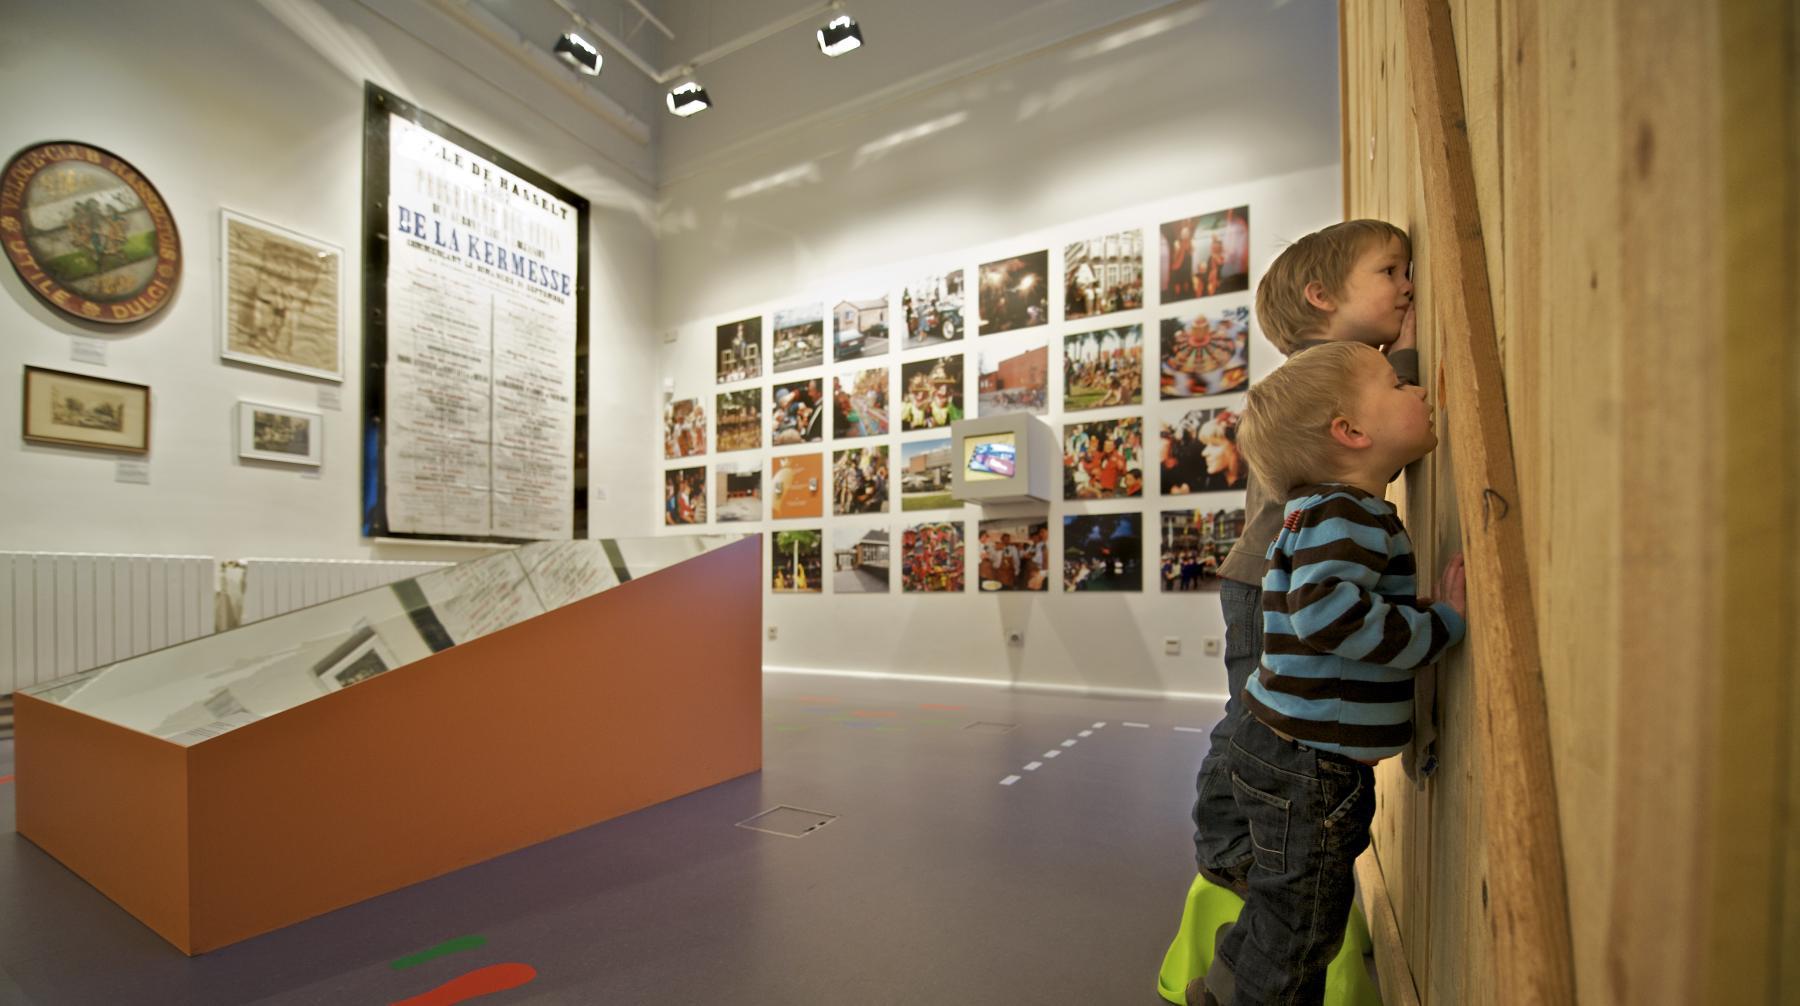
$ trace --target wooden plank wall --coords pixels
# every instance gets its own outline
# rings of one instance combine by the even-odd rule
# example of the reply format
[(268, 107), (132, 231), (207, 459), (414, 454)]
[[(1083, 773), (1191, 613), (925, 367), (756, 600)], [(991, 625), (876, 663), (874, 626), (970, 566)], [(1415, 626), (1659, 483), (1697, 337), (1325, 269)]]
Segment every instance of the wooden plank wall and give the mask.
[[(1795, 686), (1800, 453), (1796, 178), (1796, 11), (1784, 0), (1715, 5), (1669, 0), (1450, 0), (1508, 395), (1550, 717), (1580, 1003), (1798, 1002), (1800, 831), (1782, 808), (1800, 806), (1800, 689)], [(1438, 670), (1440, 772), (1423, 788), (1384, 765), (1374, 841), (1420, 998), (1428, 1006), (1514, 1002), (1494, 986), (1484, 902), (1484, 849), (1472, 674), (1493, 672), (1457, 654)], [(1413, 232), (1426, 381), (1438, 367), (1436, 315), (1398, 0), (1341, 0), (1346, 215), (1388, 218)], [(1400, 487), (1424, 568), (1436, 569), (1459, 539), (1456, 509), (1449, 451), (1442, 448)], [(1755, 599), (1726, 604), (1727, 584), (1755, 584)]]

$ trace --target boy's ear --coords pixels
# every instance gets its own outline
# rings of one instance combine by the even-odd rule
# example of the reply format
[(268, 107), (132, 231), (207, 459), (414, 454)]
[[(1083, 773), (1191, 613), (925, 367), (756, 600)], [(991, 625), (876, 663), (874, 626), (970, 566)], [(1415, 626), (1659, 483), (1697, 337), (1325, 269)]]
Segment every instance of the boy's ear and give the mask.
[(1303, 290), (1304, 297), (1314, 308), (1329, 313), (1335, 311), (1336, 305), (1330, 293), (1319, 280), (1308, 281)]
[(1339, 415), (1332, 420), (1329, 429), (1332, 439), (1341, 446), (1354, 450), (1368, 448), (1372, 443), (1370, 437), (1356, 426), (1351, 418)]

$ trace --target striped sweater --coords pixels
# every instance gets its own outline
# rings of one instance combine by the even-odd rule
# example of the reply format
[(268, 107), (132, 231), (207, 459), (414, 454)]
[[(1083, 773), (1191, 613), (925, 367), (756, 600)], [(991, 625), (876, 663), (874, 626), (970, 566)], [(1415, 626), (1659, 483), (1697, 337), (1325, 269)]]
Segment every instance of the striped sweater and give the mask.
[(1269, 548), (1263, 584), (1264, 652), (1258, 669), (1241, 696), (1251, 712), (1266, 724), (1310, 746), (1369, 763), (1399, 753), (1412, 738), (1414, 672), (1464, 637), (1464, 620), (1446, 603), (1421, 604), (1417, 598), (1415, 562), (1410, 540), (1391, 503), (1346, 484), (1316, 484), (1295, 489), (1284, 508), (1284, 522)]

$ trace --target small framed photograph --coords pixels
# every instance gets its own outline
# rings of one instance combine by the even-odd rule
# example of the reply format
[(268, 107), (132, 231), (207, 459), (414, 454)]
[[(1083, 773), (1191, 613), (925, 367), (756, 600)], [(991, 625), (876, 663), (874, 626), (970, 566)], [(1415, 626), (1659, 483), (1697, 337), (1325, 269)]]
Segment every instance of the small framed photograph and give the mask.
[(150, 434), (150, 390), (147, 386), (28, 366), (24, 374), (22, 437), (29, 442), (92, 448), (122, 453), (147, 454)]
[(273, 406), (246, 401), (238, 401), (238, 453), (241, 458), (317, 467), (322, 463), (322, 415), (318, 413)]
[(221, 358), (340, 382), (343, 376), (342, 307), (344, 256), (340, 247), (225, 209), (221, 209), (222, 289)]

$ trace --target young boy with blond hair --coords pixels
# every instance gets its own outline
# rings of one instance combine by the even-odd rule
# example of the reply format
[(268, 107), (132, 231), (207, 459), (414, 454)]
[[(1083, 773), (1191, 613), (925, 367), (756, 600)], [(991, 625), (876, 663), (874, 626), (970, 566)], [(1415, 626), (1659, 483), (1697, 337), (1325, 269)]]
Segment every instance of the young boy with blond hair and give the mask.
[[(1405, 231), (1385, 221), (1361, 219), (1335, 224), (1295, 240), (1271, 262), (1256, 290), (1256, 312), (1263, 333), (1285, 357), (1331, 343), (1348, 342), (1383, 348), (1395, 374), (1409, 383), (1418, 384), (1418, 357), (1414, 347), (1409, 239)], [(1194, 813), (1196, 858), (1200, 873), (1213, 883), (1244, 895), (1253, 854), (1247, 821), (1237, 807), (1225, 762), (1231, 739), (1245, 712), (1240, 696), (1262, 653), (1261, 581), (1266, 554), (1280, 524), (1284, 493), (1269, 490), (1252, 468), (1247, 484), (1247, 520), (1243, 533), (1219, 568), (1221, 606), (1226, 627), (1224, 656), (1228, 682), (1226, 712), (1210, 733), (1210, 748), (1197, 774)]]
[(1250, 390), (1237, 437), (1254, 473), (1270, 491), (1285, 498), (1281, 524), (1269, 549), (1262, 584), (1265, 645), (1259, 668), (1239, 696), (1246, 712), (1230, 740), (1227, 763), (1236, 801), (1247, 821), (1254, 851), (1244, 908), (1235, 923), (1219, 930), (1213, 968), (1189, 990), (1189, 1001), (1209, 1004), (1322, 1003), (1326, 968), (1339, 949), (1354, 894), (1354, 861), (1368, 845), (1375, 804), (1374, 764), (1403, 750), (1412, 737), (1413, 674), (1464, 637), (1464, 575), (1460, 553), (1449, 561), (1440, 580), (1438, 602), (1417, 597), (1415, 552), (1394, 507), (1382, 497), (1393, 473), (1430, 452), (1437, 443), (1425, 390), (1398, 377), (1380, 351), (1360, 342), (1320, 346), (1292, 359)]

